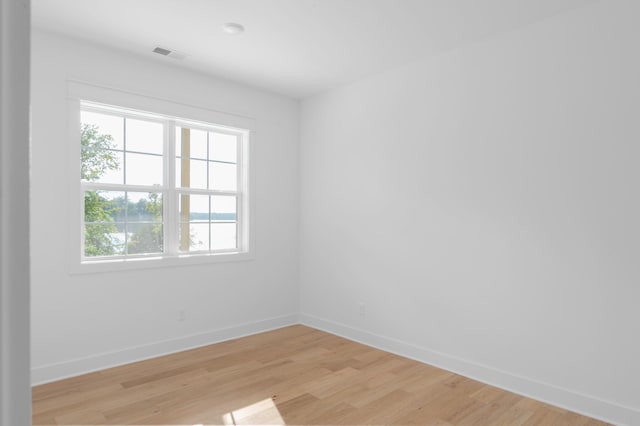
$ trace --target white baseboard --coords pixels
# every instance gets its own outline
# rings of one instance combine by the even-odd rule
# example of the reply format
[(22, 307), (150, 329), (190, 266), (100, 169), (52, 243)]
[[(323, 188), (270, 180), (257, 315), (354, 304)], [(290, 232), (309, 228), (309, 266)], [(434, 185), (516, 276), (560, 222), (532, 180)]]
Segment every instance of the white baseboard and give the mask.
[(280, 328), (299, 323), (298, 313), (254, 322), (240, 324), (232, 327), (194, 334), (182, 337), (112, 352), (104, 353), (91, 356), (43, 366), (36, 367), (31, 369), (31, 382), (33, 386), (83, 374), (129, 363), (195, 348)]
[(392, 353), (428, 364), (528, 397), (616, 425), (640, 425), (640, 410), (628, 407), (538, 381), (506, 372), (391, 338), (375, 334), (332, 321), (306, 314), (300, 314), (300, 323), (321, 330)]

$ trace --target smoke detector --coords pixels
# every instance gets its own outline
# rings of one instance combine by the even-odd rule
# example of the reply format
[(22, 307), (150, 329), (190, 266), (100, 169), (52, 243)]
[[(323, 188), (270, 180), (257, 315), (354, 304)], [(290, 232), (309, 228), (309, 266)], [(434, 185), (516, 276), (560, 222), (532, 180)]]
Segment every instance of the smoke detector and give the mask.
[(188, 55), (182, 52), (181, 52), (167, 48), (156, 46), (152, 51), (152, 52), (165, 56), (169, 57), (174, 59), (181, 60), (185, 59)]

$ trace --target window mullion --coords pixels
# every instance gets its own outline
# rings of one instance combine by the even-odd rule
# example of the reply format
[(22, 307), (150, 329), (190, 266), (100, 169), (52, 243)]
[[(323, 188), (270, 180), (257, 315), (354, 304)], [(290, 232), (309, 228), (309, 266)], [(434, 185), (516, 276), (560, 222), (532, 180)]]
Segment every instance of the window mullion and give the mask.
[(162, 187), (146, 185), (130, 185), (116, 184), (93, 182), (81, 182), (81, 184), (83, 191), (118, 191), (141, 192), (160, 192), (162, 189)]
[(244, 197), (246, 193), (244, 179), (244, 155), (243, 148), (246, 142), (245, 142), (243, 134), (238, 136), (236, 151), (236, 161), (237, 185), (236, 189), (237, 193), (236, 198), (236, 248), (240, 250), (246, 250), (246, 245), (244, 239), (244, 231), (243, 227), (245, 223), (246, 217), (244, 207)]
[(178, 254), (178, 197), (175, 185), (176, 179), (175, 161), (176, 155), (176, 125), (175, 121), (168, 121), (166, 124), (167, 133), (165, 136), (165, 173), (164, 175), (166, 200), (164, 204), (164, 213), (165, 217), (164, 230), (164, 253), (170, 256), (174, 256)]
[(85, 215), (86, 217), (85, 210), (85, 190), (81, 182), (79, 198), (80, 202), (80, 214), (81, 224), (80, 233), (81, 255), (81, 259), (83, 262), (86, 257), (85, 254), (86, 247), (85, 246)]

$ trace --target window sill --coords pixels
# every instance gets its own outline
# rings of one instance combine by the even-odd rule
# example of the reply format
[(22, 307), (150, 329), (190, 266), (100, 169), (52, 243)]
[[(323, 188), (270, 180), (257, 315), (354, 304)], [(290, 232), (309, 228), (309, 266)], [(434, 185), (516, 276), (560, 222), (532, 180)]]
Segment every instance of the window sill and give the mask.
[(233, 252), (231, 253), (198, 254), (174, 256), (170, 257), (137, 258), (127, 259), (88, 261), (72, 264), (70, 270), (70, 274), (85, 274), (147, 269), (153, 269), (165, 267), (179, 267), (222, 263), (253, 260), (255, 256), (250, 252)]

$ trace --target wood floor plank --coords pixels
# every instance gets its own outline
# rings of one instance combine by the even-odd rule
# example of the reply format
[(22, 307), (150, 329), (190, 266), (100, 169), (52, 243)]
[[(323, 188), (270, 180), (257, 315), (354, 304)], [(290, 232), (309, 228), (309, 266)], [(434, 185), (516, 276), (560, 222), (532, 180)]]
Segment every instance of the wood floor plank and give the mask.
[(513, 406), (507, 410), (495, 419), (493, 423), (496, 426), (520, 426), (527, 422), (529, 418), (533, 415), (532, 411), (525, 410), (516, 406)]
[(371, 424), (414, 424), (438, 426), (491, 425), (519, 426), (550, 425), (601, 426), (605, 423), (475, 381), (453, 373), (382, 351), (304, 326), (293, 326), (88, 374), (39, 386), (33, 388), (33, 425), (127, 424), (152, 425), (328, 424), (335, 425)]

